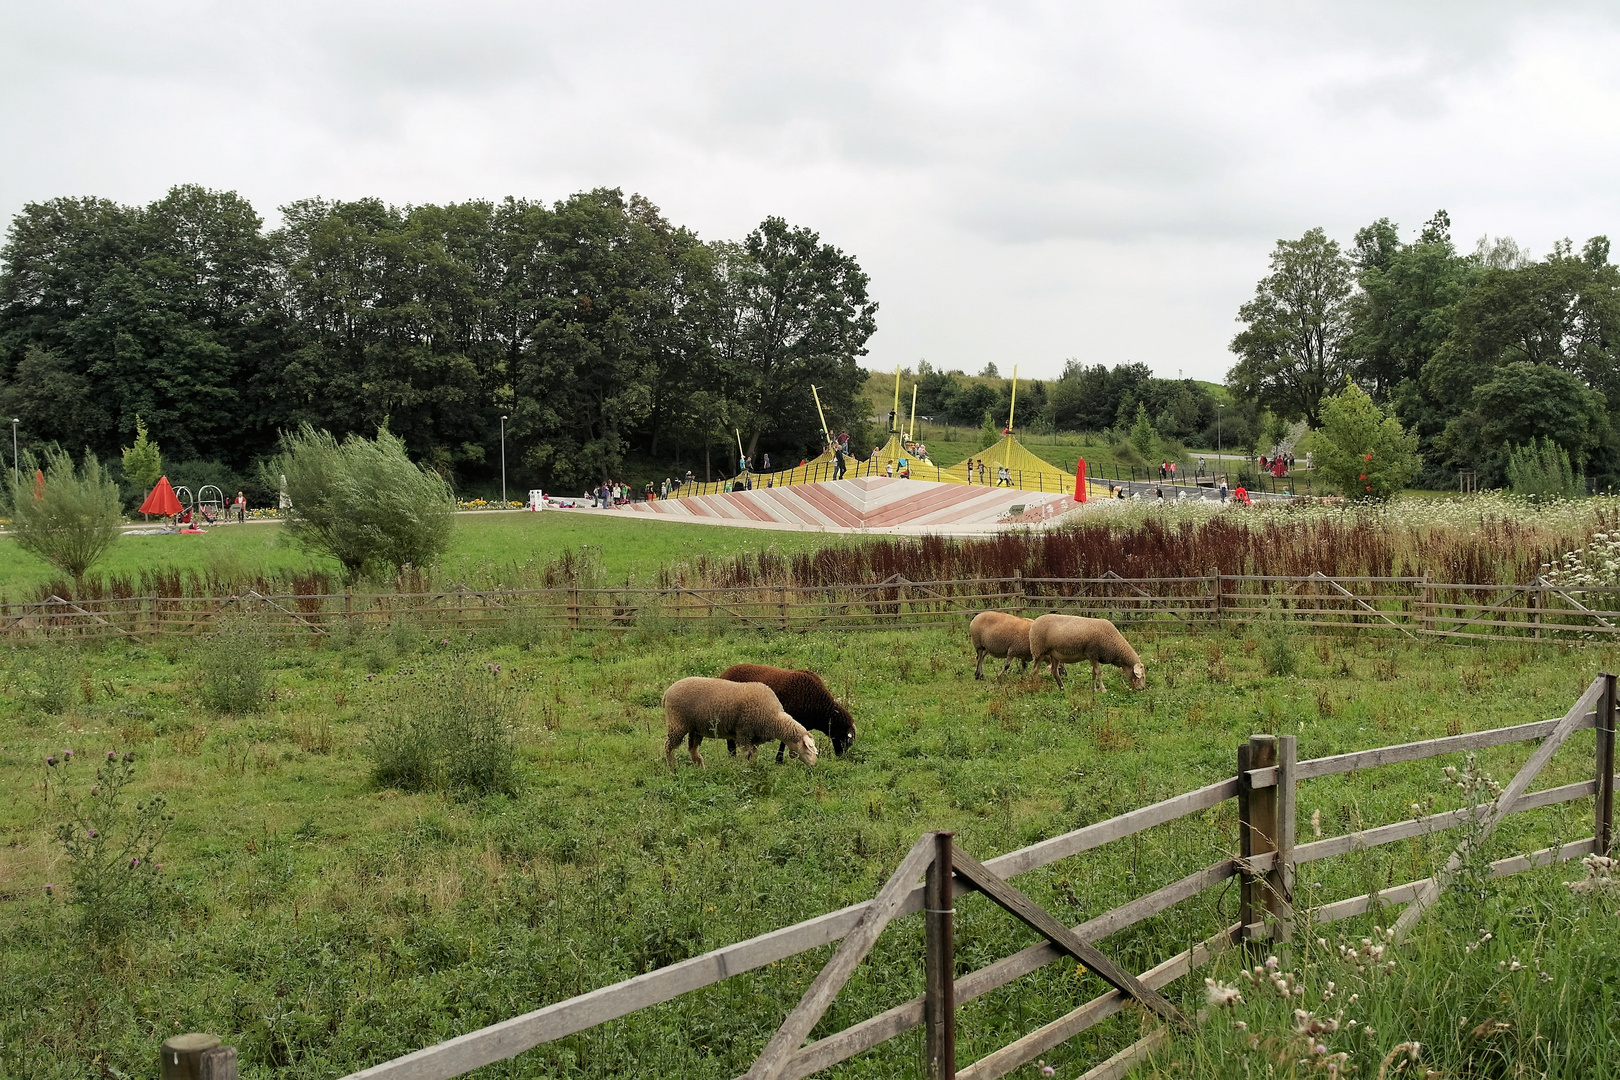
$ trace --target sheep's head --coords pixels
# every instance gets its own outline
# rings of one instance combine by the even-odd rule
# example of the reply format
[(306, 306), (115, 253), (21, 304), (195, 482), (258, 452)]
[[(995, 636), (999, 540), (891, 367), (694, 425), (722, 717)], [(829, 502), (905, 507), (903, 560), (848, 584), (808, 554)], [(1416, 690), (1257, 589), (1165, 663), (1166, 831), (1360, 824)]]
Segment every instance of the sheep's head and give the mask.
[(852, 717), (844, 707), (835, 702), (834, 707), (836, 720), (833, 725), (834, 730), (829, 733), (835, 754), (841, 756), (848, 750), (856, 735), (856, 728)]
[(803, 737), (801, 745), (792, 751), (808, 766), (812, 766), (816, 764), (818, 757), (818, 750), (812, 733), (807, 731)]
[(1144, 690), (1146, 685), (1145, 672), (1145, 667), (1141, 662), (1137, 662), (1132, 666), (1130, 674), (1130, 685), (1133, 690)]

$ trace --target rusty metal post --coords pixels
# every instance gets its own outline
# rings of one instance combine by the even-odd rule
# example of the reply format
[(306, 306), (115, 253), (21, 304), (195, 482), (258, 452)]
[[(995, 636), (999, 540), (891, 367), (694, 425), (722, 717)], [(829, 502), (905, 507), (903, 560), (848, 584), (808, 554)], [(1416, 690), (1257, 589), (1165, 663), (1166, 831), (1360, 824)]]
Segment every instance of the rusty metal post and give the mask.
[(954, 1080), (956, 1072), (954, 983), (954, 941), (952, 893), (952, 832), (935, 832), (935, 856), (927, 872), (925, 890), (925, 1054), (927, 1062), (925, 1073), (928, 1080)]

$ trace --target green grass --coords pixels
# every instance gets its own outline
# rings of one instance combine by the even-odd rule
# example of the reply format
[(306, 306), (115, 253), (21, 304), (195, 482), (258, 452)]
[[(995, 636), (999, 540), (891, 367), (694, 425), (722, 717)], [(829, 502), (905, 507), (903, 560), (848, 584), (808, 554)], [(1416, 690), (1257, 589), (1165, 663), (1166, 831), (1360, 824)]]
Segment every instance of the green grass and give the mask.
[[(638, 520), (597, 515), (547, 512), (536, 514), (471, 513), (458, 515), (454, 540), (439, 574), (447, 581), (470, 581), (528, 563), (549, 561), (568, 549), (597, 547), (599, 561), (609, 581), (649, 580), (660, 565), (706, 556), (717, 558), (768, 550), (794, 551), (827, 546), (831, 538), (818, 534)], [(136, 576), (144, 568), (213, 571), (227, 578), (257, 573), (282, 574), (319, 569), (337, 577), (339, 568), (335, 560), (312, 556), (285, 542), (280, 523), (221, 526), (201, 535), (122, 536), (91, 574)], [(11, 537), (0, 537), (0, 590), (12, 600), (62, 576), (42, 560), (22, 551)]]
[[(110, 1069), (146, 1076), (158, 1042), (176, 1031), (212, 1031), (242, 1049), (244, 1077), (331, 1077), (720, 945), (870, 897), (920, 831), (953, 828), (963, 849), (985, 858), (1232, 774), (1235, 746), (1255, 730), (1298, 734), (1302, 758), (1560, 715), (1597, 671), (1618, 659), (1611, 649), (1516, 644), (1463, 650), (1374, 639), (1295, 638), (1299, 664), (1291, 677), (1266, 675), (1258, 636), (1132, 632), (1149, 667), (1149, 690), (1133, 695), (1110, 672), (1108, 693), (1010, 677), (975, 683), (963, 629), (809, 635), (730, 632), (672, 634), (653, 625), (618, 634), (427, 638), (399, 630), (280, 647), (265, 657), (274, 694), (266, 712), (232, 718), (199, 706), (197, 657), (180, 641), (90, 650), (41, 670), (28, 649), (9, 658), (10, 689), (0, 708), (0, 1036), (0, 1076), (75, 1077)], [(70, 910), (42, 889), (68, 877), (52, 832), (61, 809), (43, 802), (44, 756), (67, 748), (91, 758), (113, 748), (137, 753), (139, 795), (165, 794), (176, 818), (161, 854), (173, 892), (156, 917), (115, 948), (93, 948), (76, 937)], [(519, 794), (468, 801), (376, 788), (363, 750), (387, 673), (448, 663), (451, 653), (523, 686), (517, 724)], [(734, 1076), (742, 1072), (830, 953), (824, 948), (535, 1051), (481, 1075), (508, 1077)], [(860, 732), (851, 754), (816, 765), (744, 763), (706, 742), (707, 768), (664, 768), (659, 693), (673, 680), (742, 661), (815, 668), (852, 707)], [(1064, 920), (1078, 922), (1232, 853), (1236, 814), (1230, 804), (1017, 879)], [(1319, 810), (1328, 834), (1407, 817), (1410, 803), (1449, 807), (1434, 761), (1307, 783), (1300, 794), (1302, 820)], [(1061, 963), (965, 1006), (960, 1021), (961, 1061), (968, 1062), (1102, 991), (1096, 979)], [(891, 928), (817, 1030), (824, 1035), (920, 992), (920, 927), (909, 919)], [(1311, 895), (1335, 898), (1428, 874), (1455, 841), (1454, 832), (1309, 866)], [(1102, 943), (1123, 966), (1139, 971), (1234, 920), (1230, 889), (1211, 892)], [(1032, 935), (975, 896), (959, 904), (958, 962), (973, 969), (1032, 943)], [(1591, 804), (1509, 818), (1498, 851), (1507, 854), (1589, 834)], [(1136, 1019), (1119, 1016), (1046, 1056), (1068, 1077), (1139, 1036)], [(918, 1041), (907, 1035), (829, 1074), (844, 1077), (916, 1077)], [(1538, 788), (1589, 776), (1592, 736), (1581, 732), (1552, 762)], [(23, 691), (43, 677), (68, 681), (73, 703), (65, 713), (44, 713)], [(1528, 751), (1508, 746), (1481, 758), (1504, 781)], [(574, 518), (491, 526), (544, 529), (561, 545)], [(1202, 972), (1176, 988), (1182, 1004), (1197, 1007)], [(1546, 882), (1575, 874), (1567, 867), (1526, 876)]]

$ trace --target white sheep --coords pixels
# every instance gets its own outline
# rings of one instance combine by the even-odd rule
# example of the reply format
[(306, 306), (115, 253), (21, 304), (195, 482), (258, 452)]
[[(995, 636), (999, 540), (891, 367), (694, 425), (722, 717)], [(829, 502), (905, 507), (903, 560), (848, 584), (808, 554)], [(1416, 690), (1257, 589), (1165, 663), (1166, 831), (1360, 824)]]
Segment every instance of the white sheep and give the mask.
[(983, 663), (987, 654), (1005, 660), (1001, 673), (1005, 675), (1014, 659), (1021, 660), (1021, 669), (1026, 669), (1031, 658), (1029, 631), (1035, 621), (1004, 612), (987, 610), (976, 615), (970, 623), (970, 637), (977, 656), (975, 679), (983, 679)]
[(667, 725), (666, 762), (675, 769), (674, 749), (686, 738), (690, 756), (695, 766), (705, 764), (698, 748), (704, 737), (735, 740), (747, 760), (753, 761), (757, 744), (778, 741), (807, 765), (815, 765), (818, 753), (813, 736), (785, 711), (773, 690), (764, 683), (731, 681), (690, 676), (671, 685), (662, 696)]
[(1054, 680), (1062, 687), (1062, 665), (1085, 660), (1091, 660), (1094, 688), (1102, 689), (1100, 664), (1110, 664), (1128, 672), (1131, 689), (1145, 689), (1145, 669), (1138, 655), (1117, 628), (1109, 620), (1049, 613), (1036, 619), (1029, 630), (1030, 648), (1037, 675), (1043, 662), (1051, 663)]

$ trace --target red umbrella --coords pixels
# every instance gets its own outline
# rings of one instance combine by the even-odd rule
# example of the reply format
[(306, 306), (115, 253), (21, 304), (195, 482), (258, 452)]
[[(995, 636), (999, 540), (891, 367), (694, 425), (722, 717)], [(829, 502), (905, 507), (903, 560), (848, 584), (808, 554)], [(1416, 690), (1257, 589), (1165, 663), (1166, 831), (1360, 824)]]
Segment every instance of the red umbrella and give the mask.
[(166, 476), (162, 476), (138, 511), (144, 514), (157, 514), (167, 516), (182, 512), (182, 506)]

